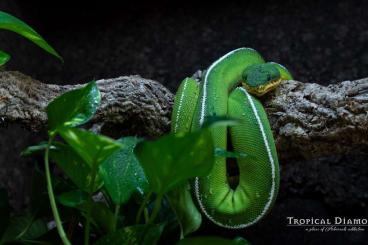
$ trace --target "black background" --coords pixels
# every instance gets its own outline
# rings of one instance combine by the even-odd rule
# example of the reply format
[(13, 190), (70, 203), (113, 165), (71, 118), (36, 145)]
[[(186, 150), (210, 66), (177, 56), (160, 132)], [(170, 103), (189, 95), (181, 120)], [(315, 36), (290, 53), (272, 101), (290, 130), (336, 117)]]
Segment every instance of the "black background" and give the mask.
[(228, 51), (243, 46), (252, 47), (257, 50), (268, 60), (274, 60), (288, 67), (298, 80), (312, 82), (327, 83), (367, 76), (368, 64), (368, 24), (366, 11), (367, 5), (362, 1), (269, 1), (265, 0), (251, 1), (227, 1), (206, 3), (198, 1), (149, 1), (145, 0), (125, 1), (83, 1), (3, 0), (1, 4), (10, 6), (1, 8), (16, 14), (40, 32), (60, 53), (64, 57), (65, 63), (61, 64), (56, 60), (14, 34), (5, 33), (7, 37), (11, 36), (13, 42), (1, 44), (3, 49), (13, 54), (13, 59), (9, 65), (9, 69), (17, 69), (44, 81), (69, 83), (74, 82), (85, 82), (95, 78), (103, 78), (129, 74), (138, 74), (160, 81), (174, 91), (179, 81), (201, 68), (205, 68), (216, 59)]
[[(192, 75), (196, 70), (205, 68), (226, 52), (239, 47), (251, 47), (259, 51), (266, 59), (275, 61), (288, 67), (296, 80), (323, 84), (368, 77), (368, 3), (363, 1), (269, 1), (265, 0), (251, 1), (228, 1), (205, 3), (194, 1), (112, 1), (83, 1), (1, 0), (0, 10), (6, 11), (22, 19), (36, 29), (63, 57), (65, 62), (61, 63), (21, 37), (9, 32), (0, 31), (0, 48), (13, 56), (6, 69), (19, 71), (45, 82), (62, 84), (83, 83), (95, 79), (135, 74), (161, 82), (173, 92), (184, 77)], [(359, 153), (345, 156), (328, 156), (307, 161), (300, 159), (281, 163), (281, 184), (279, 198), (270, 216), (247, 230), (231, 231), (220, 229), (208, 223), (197, 233), (203, 235), (244, 236), (254, 244), (364, 244), (368, 238), (368, 232), (307, 233), (301, 228), (286, 226), (286, 216), (303, 217), (332, 218), (336, 215), (350, 217), (367, 218), (368, 182), (367, 155)], [(22, 159), (17, 155), (26, 146), (40, 140), (43, 136), (30, 134), (16, 125), (0, 131), (0, 164), (5, 169), (20, 163), (23, 168), (17, 172), (0, 172), (0, 176), (9, 175), (17, 185), (1, 184), (11, 189), (11, 196), (17, 200), (13, 205), (21, 209), (28, 200), (25, 196), (28, 179), (21, 174), (27, 169), (32, 169), (32, 161)]]

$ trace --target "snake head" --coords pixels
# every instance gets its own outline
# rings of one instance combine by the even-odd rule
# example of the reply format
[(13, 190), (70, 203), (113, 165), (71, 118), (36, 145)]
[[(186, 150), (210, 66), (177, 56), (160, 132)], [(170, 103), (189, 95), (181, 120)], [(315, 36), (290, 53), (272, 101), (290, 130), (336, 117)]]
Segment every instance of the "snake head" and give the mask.
[(282, 77), (278, 66), (274, 63), (264, 63), (262, 64), (255, 64), (247, 67), (244, 71), (242, 76), (243, 80), (242, 84), (248, 92), (257, 96), (262, 96), (268, 92), (276, 88), (281, 82), (283, 78)]

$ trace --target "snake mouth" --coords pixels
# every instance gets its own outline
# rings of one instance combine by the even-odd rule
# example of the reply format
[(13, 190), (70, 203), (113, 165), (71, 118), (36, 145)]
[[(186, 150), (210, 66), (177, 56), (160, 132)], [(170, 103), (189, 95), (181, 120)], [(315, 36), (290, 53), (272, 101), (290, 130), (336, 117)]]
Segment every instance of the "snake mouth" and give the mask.
[[(226, 172), (227, 180), (229, 187), (233, 190), (235, 190), (239, 184), (239, 175), (240, 173), (238, 164), (236, 158), (228, 158), (227, 156), (226, 161)], [(232, 144), (229, 127), (227, 130), (227, 148), (226, 150), (230, 152), (234, 152), (233, 144)]]
[(254, 87), (253, 87), (249, 85), (245, 82), (242, 82), (242, 86), (250, 93), (259, 97), (260, 97), (269, 92), (270, 91), (274, 90), (277, 86), (279, 86), (283, 79), (279, 78), (278, 79), (272, 80), (268, 82), (265, 84)]

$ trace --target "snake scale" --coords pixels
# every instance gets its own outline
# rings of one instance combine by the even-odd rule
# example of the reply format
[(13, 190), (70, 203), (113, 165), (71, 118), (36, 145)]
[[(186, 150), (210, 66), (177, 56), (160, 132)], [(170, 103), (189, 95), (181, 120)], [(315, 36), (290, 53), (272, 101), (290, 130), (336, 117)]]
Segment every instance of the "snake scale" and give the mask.
[(285, 67), (273, 62), (265, 62), (258, 52), (250, 48), (239, 48), (228, 53), (217, 60), (207, 69), (200, 83), (191, 78), (184, 79), (176, 94), (172, 117), (172, 132), (190, 132), (200, 129), (209, 117), (220, 116), (239, 119), (240, 123), (232, 126), (219, 126), (210, 128), (215, 148), (242, 153), (246, 153), (247, 157), (235, 159), (238, 172), (234, 183), (234, 178), (229, 177), (226, 157), (216, 156), (213, 168), (208, 176), (194, 179), (193, 183), (194, 195), (200, 209), (210, 221), (222, 227), (234, 229), (244, 228), (256, 223), (270, 210), (276, 198), (279, 187), (279, 167), (276, 149), (270, 125), (263, 106), (253, 95), (261, 96), (278, 86), (282, 80), (292, 79), (291, 75)]

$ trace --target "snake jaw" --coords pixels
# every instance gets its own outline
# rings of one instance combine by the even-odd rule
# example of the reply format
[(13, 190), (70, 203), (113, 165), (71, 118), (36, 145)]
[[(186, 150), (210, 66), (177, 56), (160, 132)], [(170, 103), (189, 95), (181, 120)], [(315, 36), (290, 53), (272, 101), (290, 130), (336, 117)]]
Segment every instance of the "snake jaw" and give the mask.
[(273, 80), (272, 80), (267, 83), (268, 84), (263, 84), (255, 87), (249, 86), (246, 82), (242, 82), (242, 87), (243, 87), (250, 93), (258, 97), (260, 97), (262, 96), (270, 91), (274, 90), (276, 87), (280, 85), (283, 79), (281, 78)]

